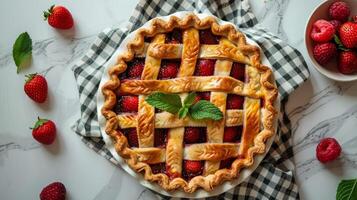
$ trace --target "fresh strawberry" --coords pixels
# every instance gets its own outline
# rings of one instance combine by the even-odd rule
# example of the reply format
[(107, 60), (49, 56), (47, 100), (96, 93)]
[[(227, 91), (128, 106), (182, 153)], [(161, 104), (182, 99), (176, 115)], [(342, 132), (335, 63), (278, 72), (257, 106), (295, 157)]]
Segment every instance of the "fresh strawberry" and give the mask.
[(243, 108), (244, 98), (244, 97), (237, 95), (229, 94), (227, 97), (227, 109), (241, 109)]
[(65, 200), (66, 196), (66, 189), (64, 185), (60, 182), (54, 182), (48, 185), (44, 188), (42, 190), (39, 196), (40, 196), (40, 200)]
[(134, 62), (132, 66), (130, 66), (128, 70), (128, 74), (129, 78), (135, 79), (136, 78), (140, 78), (144, 68), (144, 61), (140, 62), (142, 61), (136, 61), (138, 62)]
[(68, 29), (72, 28), (73, 24), (74, 24), (72, 16), (68, 9), (62, 6), (58, 6), (52, 5), (48, 11), (44, 11), (44, 16), (45, 20), (48, 20), (49, 25), (50, 25), (55, 28), (62, 29)]
[(24, 90), (27, 95), (33, 100), (38, 103), (42, 103), (46, 100), (48, 91), (48, 88), (46, 79), (41, 75), (39, 75), (35, 73), (36, 74), (32, 74), (26, 75), (26, 81), (24, 85)]
[(202, 171), (203, 167), (203, 165), (201, 161), (197, 161), (185, 160), (184, 163), (184, 169), (185, 169), (187, 173), (198, 173)]
[(157, 147), (165, 146), (167, 138), (168, 129), (155, 129), (154, 136), (154, 146)]
[(313, 25), (311, 33), (311, 39), (315, 41), (316, 42), (326, 42), (330, 41), (333, 37), (335, 33), (335, 30), (333, 25), (327, 21), (325, 20), (317, 20)]
[(197, 64), (194, 75), (195, 74), (197, 76), (209, 76), (213, 75), (214, 71), (215, 64), (216, 60), (208, 59), (200, 59)]
[(197, 127), (186, 127), (184, 133), (184, 139), (185, 143), (189, 144), (192, 143), (197, 143), (202, 139), (201, 136), (201, 129)]
[(130, 128), (128, 129), (124, 129), (123, 131), (126, 136), (130, 147), (137, 147), (139, 146), (137, 132), (136, 128)]
[(343, 22), (347, 21), (350, 14), (350, 9), (348, 5), (345, 2), (339, 1), (332, 3), (329, 8), (329, 14), (332, 19), (335, 19)]
[(121, 111), (122, 112), (137, 112), (138, 110), (138, 97), (136, 96), (122, 96), (120, 100), (119, 99), (119, 103)]
[(335, 30), (335, 34), (336, 33), (338, 32), (340, 27), (342, 24), (340, 21), (336, 20), (330, 20), (329, 23), (333, 25)]
[(238, 80), (244, 81), (245, 73), (245, 69), (244, 65), (240, 63), (234, 62), (232, 66), (231, 73), (230, 71), (230, 76)]
[(238, 134), (238, 130), (237, 127), (225, 127), (224, 131), (223, 142), (235, 142), (237, 139)]
[(328, 63), (332, 58), (334, 58), (337, 52), (337, 48), (335, 44), (331, 42), (327, 43), (317, 44), (314, 46), (313, 52), (313, 55), (315, 59), (319, 64), (324, 65)]
[(50, 120), (46, 119), (42, 119), (38, 117), (38, 119), (33, 128), (32, 129), (32, 135), (34, 139), (43, 144), (50, 145), (48, 144), (52, 144), (55, 139), (56, 135), (56, 127), (54, 122)]
[(168, 62), (164, 62), (161, 67), (159, 72), (158, 79), (168, 79), (175, 78), (177, 76), (179, 65), (179, 63), (175, 61), (166, 61)]
[(347, 23), (342, 24), (339, 30), (340, 39), (343, 45), (347, 48), (352, 48), (357, 47), (357, 23), (349, 22), (345, 22)]
[(352, 51), (342, 51), (339, 56), (339, 60), (338, 67), (339, 71), (344, 74), (351, 74), (357, 72), (357, 53)]
[(336, 159), (340, 156), (342, 149), (341, 151), (341, 147), (337, 141), (333, 138), (323, 138), (319, 143), (316, 149), (316, 156), (319, 161), (323, 163), (326, 163), (332, 161)]
[(200, 43), (201, 44), (218, 44), (218, 37), (213, 34), (210, 29), (205, 29), (207, 30), (203, 30), (199, 31)]

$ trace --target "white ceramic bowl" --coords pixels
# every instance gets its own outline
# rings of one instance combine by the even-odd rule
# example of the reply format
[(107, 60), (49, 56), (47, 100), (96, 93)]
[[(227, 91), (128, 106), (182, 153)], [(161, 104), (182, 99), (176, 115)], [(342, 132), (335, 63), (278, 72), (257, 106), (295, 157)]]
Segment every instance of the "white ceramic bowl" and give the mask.
[[(309, 57), (313, 64), (313, 65), (317, 71), (329, 78), (338, 81), (352, 81), (357, 80), (357, 74), (347, 75), (345, 75), (341, 73), (337, 70), (337, 63), (336, 61), (332, 62), (325, 66), (321, 66), (320, 63), (319, 65), (313, 56), (313, 49), (314, 43), (310, 37), (311, 29), (312, 31), (312, 26), (314, 22), (320, 19), (324, 19), (329, 20), (328, 11), (329, 7), (332, 3), (336, 1), (337, 0), (328, 0), (321, 3), (321, 4), (316, 7), (310, 16), (305, 28), (305, 44)], [(342, 0), (348, 4), (351, 10), (351, 15), (357, 15), (357, 0)]]

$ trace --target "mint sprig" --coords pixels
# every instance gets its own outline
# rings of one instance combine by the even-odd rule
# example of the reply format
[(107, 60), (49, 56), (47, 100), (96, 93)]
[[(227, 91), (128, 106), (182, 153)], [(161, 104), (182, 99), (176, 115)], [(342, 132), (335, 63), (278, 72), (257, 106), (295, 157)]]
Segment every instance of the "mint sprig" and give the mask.
[(337, 190), (336, 196), (336, 200), (357, 200), (357, 179), (352, 179), (348, 180), (342, 180), (339, 184)]
[(223, 118), (223, 114), (215, 105), (210, 102), (205, 100), (201, 100), (195, 103), (196, 96), (197, 96), (194, 92), (187, 95), (187, 96), (182, 103), (179, 95), (175, 94), (167, 94), (158, 92), (150, 95), (145, 100), (151, 105), (159, 109), (164, 110), (173, 114), (178, 114), (178, 118), (183, 118), (189, 115), (192, 119), (199, 120), (206, 119), (219, 120)]
[(17, 74), (23, 68), (29, 65), (31, 61), (32, 53), (32, 41), (28, 33), (26, 32), (22, 33), (21, 33), (16, 40), (13, 46), (13, 58), (17, 67)]

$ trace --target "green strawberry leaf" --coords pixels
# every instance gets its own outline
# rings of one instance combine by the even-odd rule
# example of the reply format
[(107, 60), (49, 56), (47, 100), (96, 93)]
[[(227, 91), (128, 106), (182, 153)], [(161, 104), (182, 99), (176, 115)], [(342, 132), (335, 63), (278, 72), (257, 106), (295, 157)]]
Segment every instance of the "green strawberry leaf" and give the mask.
[(183, 107), (179, 110), (178, 115), (180, 119), (181, 119), (187, 116), (188, 112), (189, 112), (189, 108), (187, 107)]
[(342, 180), (339, 184), (337, 190), (336, 196), (336, 200), (357, 200), (357, 179), (353, 179), (349, 180)]
[(184, 106), (189, 107), (193, 104), (197, 95), (195, 95), (197, 94), (193, 92), (189, 94), (188, 95), (184, 100)]
[(47, 119), (41, 119), (39, 116), (38, 119), (35, 124), (34, 127), (30, 128), (31, 129), (37, 129), (38, 128), (48, 121)]
[(189, 112), (190, 116), (194, 119), (197, 120), (206, 119), (219, 120), (223, 118), (223, 114), (215, 105), (208, 101), (204, 100), (200, 100), (195, 104), (190, 107)]
[(164, 110), (173, 114), (175, 114), (181, 109), (182, 105), (181, 100), (179, 95), (175, 94), (167, 94), (158, 92), (150, 95), (146, 98), (146, 102), (147, 102), (151, 105), (159, 109)]
[(13, 46), (13, 58), (17, 67), (17, 74), (23, 68), (29, 65), (31, 61), (32, 53), (32, 41), (30, 37), (27, 32), (23, 32), (25, 33), (21, 33), (16, 40)]
[(345, 47), (344, 46), (341, 41), (339, 37), (335, 34), (334, 37), (334, 41), (336, 44), (338, 49), (344, 51), (348, 51), (349, 49)]

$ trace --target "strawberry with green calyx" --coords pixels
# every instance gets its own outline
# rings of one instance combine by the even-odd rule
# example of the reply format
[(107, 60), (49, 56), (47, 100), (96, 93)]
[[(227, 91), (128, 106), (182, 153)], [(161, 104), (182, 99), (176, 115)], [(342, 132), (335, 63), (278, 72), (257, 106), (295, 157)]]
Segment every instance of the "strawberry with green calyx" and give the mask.
[(49, 25), (50, 25), (55, 28), (60, 29), (69, 29), (73, 27), (74, 21), (73, 23), (73, 18), (69, 10), (66, 8), (62, 6), (58, 6), (52, 5), (48, 11), (44, 11), (44, 19), (47, 20), (48, 20)]
[(27, 95), (33, 100), (38, 103), (42, 103), (46, 100), (48, 92), (48, 88), (46, 79), (43, 76), (36, 73), (32, 74), (30, 74), (26, 75), (26, 81), (24, 85), (24, 90)]
[(32, 135), (34, 139), (43, 144), (47, 145), (52, 144), (55, 139), (56, 135), (56, 127), (53, 121), (46, 119), (42, 119), (38, 117), (38, 119), (35, 124), (33, 128), (31, 128), (32, 130)]

